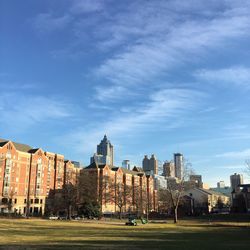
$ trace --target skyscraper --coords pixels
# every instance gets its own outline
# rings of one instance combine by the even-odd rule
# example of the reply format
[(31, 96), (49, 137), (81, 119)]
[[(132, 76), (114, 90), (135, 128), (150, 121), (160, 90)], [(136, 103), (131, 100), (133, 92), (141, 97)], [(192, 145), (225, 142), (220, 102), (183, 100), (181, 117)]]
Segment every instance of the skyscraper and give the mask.
[(199, 188), (203, 188), (202, 177), (201, 175), (193, 175), (195, 174), (189, 176), (189, 178), (191, 183), (195, 185), (194, 186)]
[(243, 176), (240, 174), (233, 173), (235, 174), (230, 176), (230, 181), (232, 190), (235, 190), (239, 184), (240, 185), (243, 184)]
[(168, 177), (175, 177), (175, 169), (174, 162), (172, 161), (166, 161), (165, 163), (164, 161), (163, 168), (163, 176)]
[(217, 182), (217, 188), (225, 188), (225, 182), (224, 181), (221, 181)]
[(114, 151), (113, 146), (107, 138), (107, 137), (105, 134), (104, 137), (100, 143), (101, 144), (97, 145), (97, 152), (93, 157), (92, 156), (90, 161), (91, 163), (95, 162), (99, 164), (106, 164), (112, 166), (114, 165)]
[(174, 156), (175, 173), (175, 177), (179, 179), (182, 179), (183, 175), (183, 155), (180, 153), (175, 153)]
[(122, 165), (123, 168), (130, 170), (130, 160), (123, 160)]
[(152, 154), (150, 160), (147, 155), (145, 155), (142, 163), (143, 167), (143, 170), (147, 173), (153, 175), (155, 174), (158, 175), (158, 161), (155, 156), (156, 155)]

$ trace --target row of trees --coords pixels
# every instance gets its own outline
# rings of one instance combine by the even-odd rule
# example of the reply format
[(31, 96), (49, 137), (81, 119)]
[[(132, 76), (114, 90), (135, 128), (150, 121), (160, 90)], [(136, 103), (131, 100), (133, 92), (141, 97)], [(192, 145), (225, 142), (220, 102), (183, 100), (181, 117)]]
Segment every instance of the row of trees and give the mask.
[(153, 197), (146, 189), (139, 186), (132, 186), (126, 185), (122, 182), (115, 182), (107, 176), (99, 180), (95, 174), (89, 174), (87, 171), (82, 173), (79, 177), (76, 186), (69, 182), (70, 183), (65, 183), (63, 189), (56, 193), (52, 191), (49, 197), (47, 209), (47, 213), (52, 214), (57, 214), (64, 211), (69, 219), (74, 214), (81, 214), (88, 217), (101, 217), (101, 208), (107, 206), (115, 206), (120, 219), (124, 211), (134, 213), (138, 216), (147, 215), (153, 209)]

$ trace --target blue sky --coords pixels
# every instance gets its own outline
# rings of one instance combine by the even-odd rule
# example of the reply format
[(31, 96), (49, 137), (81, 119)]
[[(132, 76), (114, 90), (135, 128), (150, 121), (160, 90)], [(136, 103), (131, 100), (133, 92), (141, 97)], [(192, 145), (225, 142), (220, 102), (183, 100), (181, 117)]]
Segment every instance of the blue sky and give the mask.
[(64, 154), (66, 158), (79, 160), (86, 166), (105, 132), (115, 147), (115, 163), (120, 166), (123, 159), (129, 159), (135, 164), (140, 164), (144, 155), (154, 153), (162, 161), (172, 159), (173, 152), (182, 152), (192, 165), (196, 172), (203, 175), (203, 181), (215, 185), (217, 181), (223, 180), (229, 185), (229, 176), (235, 172), (244, 174), (244, 161), (250, 158), (250, 118), (249, 114), (250, 96), (250, 2), (240, 0), (188, 0), (144, 1), (86, 0), (39, 0), (14, 1), (2, 0), (0, 4), (0, 112), (1, 116), (0, 129), (0, 137), (29, 144), (35, 147), (41, 147), (45, 150)]

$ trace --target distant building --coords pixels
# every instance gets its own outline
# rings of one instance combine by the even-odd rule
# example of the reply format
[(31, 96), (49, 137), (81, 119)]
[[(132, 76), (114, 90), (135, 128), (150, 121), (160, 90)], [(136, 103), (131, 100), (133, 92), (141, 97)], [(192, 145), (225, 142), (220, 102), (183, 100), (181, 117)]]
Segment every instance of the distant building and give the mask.
[(183, 177), (183, 171), (184, 167), (183, 156), (181, 153), (175, 153), (174, 156), (175, 173), (175, 177), (176, 177), (180, 179), (184, 178)]
[(167, 189), (167, 180), (165, 176), (155, 175), (154, 176), (154, 185), (156, 190), (165, 189)]
[(246, 212), (250, 213), (250, 184), (241, 184), (243, 185), (238, 185), (238, 187), (232, 191), (232, 211), (235, 212), (241, 212), (239, 213)]
[(217, 188), (219, 187), (215, 188), (210, 188), (210, 190), (217, 192), (222, 193), (227, 196), (230, 197), (231, 197), (232, 188), (227, 186), (223, 187), (225, 188)]
[(181, 182), (180, 181), (178, 178), (174, 177), (166, 177), (167, 183), (167, 187), (173, 189), (175, 186), (176, 188), (177, 183)]
[(239, 186), (237, 185), (242, 185), (243, 183), (243, 176), (240, 174), (233, 173), (235, 174), (230, 176), (230, 181), (232, 190), (237, 190), (235, 189)]
[(224, 181), (221, 181), (217, 182), (217, 188), (225, 188), (225, 182)]
[(163, 176), (168, 177), (175, 177), (175, 166), (173, 161), (166, 161), (165, 163), (164, 161), (163, 168)]
[(153, 174), (158, 175), (158, 161), (155, 156), (153, 153), (151, 157), (150, 160), (146, 154), (142, 162), (143, 167), (143, 171), (144, 170), (146, 174), (155, 175)]
[(208, 189), (206, 190), (210, 189), (210, 185), (208, 183), (204, 183), (203, 181), (203, 189)]
[(90, 162), (91, 164), (95, 162), (96, 163), (100, 165), (105, 164), (107, 164), (105, 163), (110, 161), (106, 159), (108, 158), (107, 157), (103, 155), (99, 155), (95, 153), (94, 154), (90, 159)]
[(203, 186), (202, 180), (202, 176), (200, 175), (190, 175), (190, 181), (193, 185), (194, 183), (194, 186), (198, 188), (202, 188)]
[(192, 198), (192, 202), (194, 213), (199, 214), (208, 213), (212, 212), (227, 211), (228, 213), (230, 206), (230, 197), (224, 195), (224, 194), (216, 192), (211, 190), (207, 190), (202, 188), (193, 188), (185, 192), (185, 196), (186, 195)]
[(98, 164), (106, 164), (112, 166), (113, 166), (114, 162), (114, 151), (113, 146), (107, 138), (107, 137), (105, 134), (104, 137), (100, 143), (101, 144), (97, 145), (97, 153), (95, 153), (93, 157), (90, 158), (90, 164), (94, 163), (94, 162)]
[(123, 160), (122, 165), (122, 167), (127, 169), (130, 170), (131, 166), (130, 165), (130, 161), (128, 160)]

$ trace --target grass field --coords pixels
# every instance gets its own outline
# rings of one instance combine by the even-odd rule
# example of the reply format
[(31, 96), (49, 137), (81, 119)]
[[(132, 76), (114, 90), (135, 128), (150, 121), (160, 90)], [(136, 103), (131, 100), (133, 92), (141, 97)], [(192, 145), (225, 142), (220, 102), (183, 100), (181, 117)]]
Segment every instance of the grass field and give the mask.
[(250, 249), (250, 223), (242, 222), (225, 222), (193, 221), (182, 221), (178, 226), (171, 223), (151, 223), (144, 225), (139, 224), (137, 227), (125, 226), (124, 222), (114, 221), (55, 221), (28, 219), (0, 219), (0, 249), (119, 249), (182, 249), (199, 249), (203, 250), (208, 249), (214, 250), (215, 249)]

